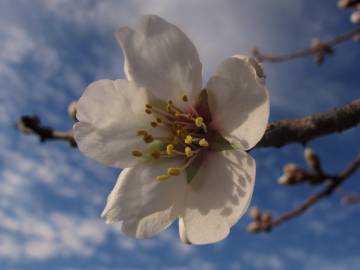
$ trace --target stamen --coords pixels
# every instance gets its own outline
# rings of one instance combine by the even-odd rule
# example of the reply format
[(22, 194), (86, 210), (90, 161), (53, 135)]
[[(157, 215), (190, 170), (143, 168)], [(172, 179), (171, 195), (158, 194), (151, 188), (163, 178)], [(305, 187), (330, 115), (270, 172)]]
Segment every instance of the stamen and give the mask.
[(181, 174), (181, 168), (171, 167), (173, 168), (169, 168), (167, 171), (168, 175), (175, 176), (177, 176)]
[(166, 107), (166, 111), (169, 113), (173, 114), (174, 112), (171, 104), (167, 104)]
[(182, 101), (185, 102), (189, 101), (188, 100), (188, 99), (187, 95), (183, 95), (182, 97)]
[(152, 122), (150, 123), (153, 128), (155, 128), (159, 125), (155, 122)]
[(136, 157), (141, 157), (143, 154), (139, 151), (132, 151), (132, 155)]
[(174, 116), (175, 115), (171, 114), (165, 110), (161, 108), (152, 107), (154, 108), (150, 109), (155, 113), (159, 114), (165, 117), (168, 117), (173, 118)]
[(157, 116), (156, 120), (158, 123), (162, 123), (162, 119), (158, 117)]
[(192, 136), (188, 135), (187, 135), (184, 141), (186, 145), (187, 144), (189, 144), (187, 145), (192, 144), (193, 140)]
[(172, 105), (173, 105), (173, 102), (170, 98), (168, 101), (167, 99), (167, 104)]
[(197, 117), (195, 120), (195, 125), (198, 127), (202, 127), (203, 125), (203, 118), (201, 117)]
[(174, 146), (173, 144), (168, 144), (166, 150), (166, 151), (168, 155), (172, 155), (173, 154)]
[(155, 178), (159, 181), (163, 181), (166, 180), (170, 178), (170, 175), (160, 175)]
[(191, 148), (190, 147), (186, 147), (185, 149), (185, 153), (186, 157), (190, 157), (193, 156), (193, 153)]
[(203, 139), (200, 139), (199, 144), (201, 147), (208, 147), (209, 145), (209, 144), (205, 138), (201, 138)]
[(147, 134), (143, 137), (144, 142), (146, 143), (150, 143), (154, 141), (154, 139), (151, 135)]
[(146, 104), (145, 107), (148, 109), (152, 109), (152, 106), (150, 104)]
[(147, 131), (143, 130), (139, 130), (137, 133), (137, 136), (144, 136), (148, 135)]
[(149, 109), (145, 109), (145, 113), (150, 114), (152, 114), (152, 111)]

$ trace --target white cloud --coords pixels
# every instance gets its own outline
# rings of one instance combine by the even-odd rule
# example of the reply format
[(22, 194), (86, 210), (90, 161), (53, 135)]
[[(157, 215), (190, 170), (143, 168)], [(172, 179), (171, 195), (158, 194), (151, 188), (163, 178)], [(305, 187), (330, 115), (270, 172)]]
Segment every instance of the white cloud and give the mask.
[(23, 210), (17, 210), (12, 217), (4, 212), (0, 212), (0, 217), (5, 221), (0, 224), (0, 237), (2, 245), (0, 256), (9, 259), (16, 259), (20, 256), (28, 259), (43, 260), (54, 257), (85, 256), (87, 257), (93, 255), (98, 246), (102, 244), (110, 228), (107, 227), (100, 219), (57, 212), (47, 215), (29, 213)]
[(283, 258), (276, 254), (269, 253), (265, 254), (264, 253), (248, 252), (244, 252), (246, 253), (242, 254), (242, 258), (246, 263), (259, 270), (263, 269), (280, 270), (284, 269), (285, 267), (285, 263)]

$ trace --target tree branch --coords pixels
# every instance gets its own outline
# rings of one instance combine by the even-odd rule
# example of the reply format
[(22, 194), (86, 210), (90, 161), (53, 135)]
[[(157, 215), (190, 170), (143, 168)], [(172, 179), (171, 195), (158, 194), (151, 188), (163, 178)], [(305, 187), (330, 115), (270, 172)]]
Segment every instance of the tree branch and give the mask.
[(77, 145), (74, 139), (73, 135), (72, 130), (66, 131), (57, 131), (50, 127), (44, 126), (41, 125), (41, 121), (39, 117), (35, 116), (22, 116), (20, 120), (16, 124), (16, 128), (25, 134), (30, 135), (34, 135), (38, 136), (41, 142), (45, 142), (49, 140), (60, 140), (68, 142), (72, 147), (76, 147)]
[(337, 132), (341, 132), (357, 126), (360, 122), (360, 98), (332, 111), (314, 114), (301, 119), (289, 120), (282, 120), (271, 123), (268, 126), (264, 136), (256, 146), (256, 148), (263, 147), (280, 147), (292, 143), (305, 143), (318, 137), (331, 134)]
[[(338, 132), (350, 129), (356, 126), (360, 123), (360, 98), (351, 102), (346, 105), (329, 112), (319, 113), (300, 119), (275, 121), (269, 124), (263, 137), (259, 143), (254, 148), (267, 147), (280, 147), (292, 143), (305, 143), (316, 138)], [(16, 127), (25, 134), (30, 135), (35, 135), (39, 137), (41, 142), (45, 142), (49, 140), (62, 140), (70, 143), (71, 146), (76, 147), (75, 141), (73, 137), (72, 131), (58, 131), (50, 127), (42, 126), (38, 116), (27, 116), (25, 115), (17, 122)]]
[(289, 220), (302, 214), (309, 208), (314, 205), (319, 201), (324, 198), (329, 196), (344, 182), (360, 167), (360, 155), (358, 155), (349, 166), (336, 176), (324, 175), (324, 180), (326, 183), (324, 189), (319, 192), (312, 195), (297, 207), (292, 210), (288, 211), (276, 218), (271, 217), (273, 216), (269, 212), (262, 214), (257, 208), (251, 209), (251, 215), (255, 221), (248, 226), (248, 231), (253, 233), (264, 232), (270, 232), (274, 227), (279, 225)]
[(318, 65), (322, 63), (326, 55), (331, 55), (334, 51), (334, 47), (339, 44), (354, 38), (360, 34), (360, 27), (357, 28), (343, 34), (337, 36), (330, 40), (326, 42), (321, 42), (319, 38), (313, 39), (311, 46), (307, 48), (287, 54), (281, 55), (261, 54), (257, 47), (253, 48), (253, 55), (258, 62), (280, 62), (287, 61), (308, 56), (309, 55), (315, 55), (315, 61)]

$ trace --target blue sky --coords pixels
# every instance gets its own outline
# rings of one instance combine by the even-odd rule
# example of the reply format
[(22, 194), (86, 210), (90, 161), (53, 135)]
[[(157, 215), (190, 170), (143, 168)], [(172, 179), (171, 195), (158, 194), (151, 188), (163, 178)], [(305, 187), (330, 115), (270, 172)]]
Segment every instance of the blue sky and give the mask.
[[(67, 270), (154, 269), (180, 270), (185, 269), (247, 269), (251, 270), (318, 269), (322, 270), (357, 269), (360, 261), (359, 205), (345, 206), (340, 203), (340, 197), (336, 195), (320, 203), (304, 215), (275, 230), (270, 234), (250, 235), (244, 231), (250, 217), (243, 218), (225, 241), (214, 245), (194, 247), (184, 246), (178, 238), (176, 224), (157, 238), (143, 241), (135, 241), (120, 235), (116, 226), (106, 226), (99, 217), (107, 196), (115, 182), (119, 171), (101, 166), (60, 142), (39, 144), (37, 138), (24, 136), (14, 129), (14, 123), (23, 114), (39, 114), (44, 123), (65, 130), (73, 125), (66, 112), (68, 104), (79, 97), (88, 84), (99, 78), (123, 78), (123, 59), (112, 33), (120, 26), (133, 25), (140, 15), (150, 13), (157, 14), (178, 25), (194, 42), (199, 51), (204, 68), (204, 76), (206, 80), (223, 59), (236, 53), (249, 54), (254, 44), (265, 52), (280, 53), (307, 46), (312, 37), (327, 38), (354, 27), (349, 21), (349, 12), (337, 10), (336, 1), (262, 0), (227, 1), (207, 0), (90, 1), (56, 0), (1, 0), (0, 5), (0, 226), (0, 269), (63, 269)], [(267, 82), (271, 97), (271, 120), (299, 117), (338, 106), (358, 97), (360, 81), (358, 74), (359, 45), (352, 42), (340, 45), (333, 57), (320, 67), (314, 65), (311, 58), (280, 64), (264, 64)], [(275, 184), (285, 163), (294, 162), (304, 166), (301, 145), (290, 145), (279, 150), (269, 149), (253, 150), (252, 155), (257, 159), (257, 180), (252, 205), (278, 213), (290, 209), (303, 200), (312, 190), (308, 187), (283, 187)], [(359, 132), (357, 129), (312, 142), (311, 146), (320, 154), (327, 169), (336, 173), (348, 164), (357, 153)], [(360, 192), (359, 186), (355, 183), (360, 174), (356, 173), (345, 185), (346, 190)]]

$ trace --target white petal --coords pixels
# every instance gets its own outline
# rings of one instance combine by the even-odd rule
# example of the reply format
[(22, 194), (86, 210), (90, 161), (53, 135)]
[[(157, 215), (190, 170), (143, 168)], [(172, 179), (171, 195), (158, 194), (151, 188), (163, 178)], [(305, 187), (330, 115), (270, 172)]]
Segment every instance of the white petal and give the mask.
[(155, 15), (145, 15), (140, 18), (136, 26), (135, 31), (127, 27), (122, 28), (116, 33), (116, 37), (123, 51), (125, 59), (125, 71), (127, 78), (148, 89), (158, 98), (164, 99), (173, 98), (179, 99), (183, 93), (191, 96), (197, 96), (202, 86), (201, 65), (196, 48), (190, 40), (179, 28), (172, 24)]
[(216, 242), (225, 238), (228, 234), (232, 226), (237, 222), (247, 209), (253, 192), (255, 177), (255, 162), (246, 152), (240, 151), (229, 151), (227, 152), (214, 152), (209, 155), (190, 185), (188, 185), (187, 194), (185, 205), (185, 212), (183, 216), (186, 237), (192, 244), (206, 244)]
[(166, 174), (168, 167), (178, 167), (183, 165), (181, 160), (173, 159), (155, 161), (137, 164), (134, 168), (129, 168), (122, 171), (114, 188), (108, 198), (107, 203), (102, 215), (107, 223), (113, 223), (123, 221), (123, 232), (131, 236), (141, 238), (155, 234), (166, 228), (179, 214), (183, 209), (186, 181), (183, 174), (179, 176), (174, 176), (165, 181), (160, 181), (156, 180), (156, 176)]
[(149, 116), (145, 114), (144, 107), (147, 102), (147, 96), (145, 90), (134, 85), (136, 84), (123, 80), (101, 80), (93, 83), (86, 89), (77, 104), (77, 117), (80, 122), (76, 123), (74, 127), (74, 136), (80, 150), (86, 155), (102, 163), (107, 165), (121, 168), (130, 166), (137, 162), (138, 158), (132, 157), (131, 152), (135, 150), (142, 150), (147, 146), (136, 134), (138, 130), (147, 128), (151, 129), (150, 124)]
[(210, 79), (207, 85), (207, 89), (209, 94), (209, 102), (213, 118), (213, 126), (227, 135), (231, 134), (239, 145), (246, 150), (252, 148), (262, 137), (265, 131), (267, 125), (269, 114), (269, 101), (268, 92), (264, 84), (264, 80), (262, 72), (259, 65), (251, 59), (243, 56), (235, 56), (225, 60), (218, 68), (214, 75)]

